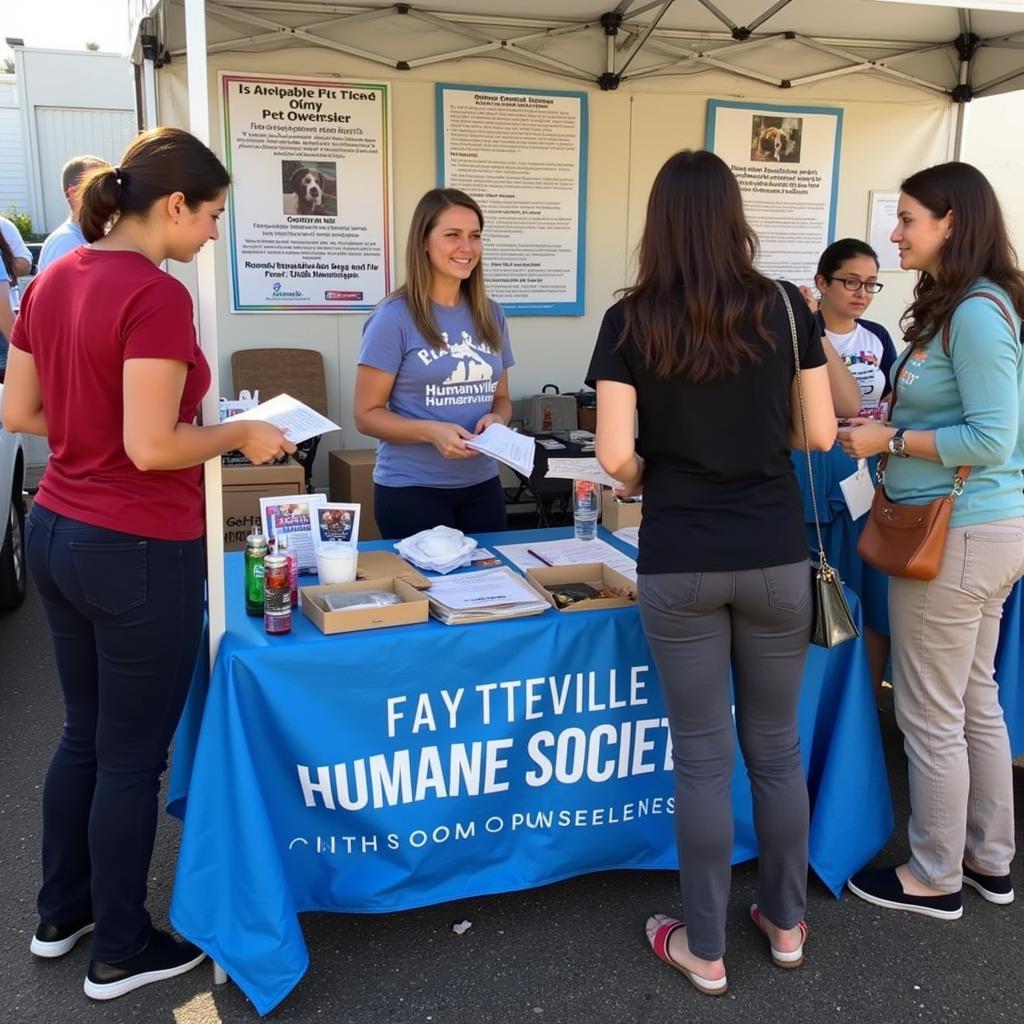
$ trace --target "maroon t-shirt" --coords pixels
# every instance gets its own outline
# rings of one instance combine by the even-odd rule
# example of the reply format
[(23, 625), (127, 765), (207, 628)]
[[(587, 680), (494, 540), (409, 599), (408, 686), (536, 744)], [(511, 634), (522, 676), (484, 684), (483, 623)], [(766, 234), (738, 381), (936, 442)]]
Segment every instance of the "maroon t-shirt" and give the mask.
[(190, 296), (185, 286), (138, 253), (102, 251), (81, 247), (57, 261), (26, 290), (10, 343), (33, 356), (40, 384), (51, 452), (36, 500), (46, 509), (74, 520), (130, 534), (166, 540), (194, 540), (204, 533), (201, 466), (178, 470), (141, 472), (130, 460), (123, 445), (123, 363), (131, 358), (157, 358), (184, 362), (188, 368), (177, 421), (191, 424), (211, 380), (209, 368), (196, 340)]

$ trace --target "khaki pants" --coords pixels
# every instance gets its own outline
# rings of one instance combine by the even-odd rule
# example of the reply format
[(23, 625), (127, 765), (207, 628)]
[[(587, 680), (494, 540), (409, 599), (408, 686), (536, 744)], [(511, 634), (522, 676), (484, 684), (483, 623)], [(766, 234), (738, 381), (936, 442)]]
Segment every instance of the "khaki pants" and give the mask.
[(895, 709), (909, 762), (911, 871), (920, 881), (942, 892), (958, 892), (962, 885), (962, 861), (965, 856), (983, 873), (1007, 874), (1014, 851), (1013, 790), (1009, 742), (994, 676), (994, 662), (1003, 604), (1014, 583), (1024, 574), (1024, 517), (950, 529), (940, 575), (930, 582), (891, 578), (889, 593)]

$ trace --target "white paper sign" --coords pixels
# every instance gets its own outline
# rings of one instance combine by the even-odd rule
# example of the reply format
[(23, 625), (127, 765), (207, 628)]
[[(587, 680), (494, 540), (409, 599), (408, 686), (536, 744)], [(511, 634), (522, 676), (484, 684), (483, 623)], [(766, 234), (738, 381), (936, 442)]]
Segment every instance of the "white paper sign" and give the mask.
[(889, 239), (896, 226), (899, 191), (871, 191), (869, 206), (868, 241), (878, 255), (880, 271), (900, 271), (898, 246)]
[(860, 459), (858, 463), (858, 468), (855, 473), (840, 481), (840, 486), (851, 516), (854, 521), (866, 514), (870, 508), (874, 497), (875, 486), (865, 459)]

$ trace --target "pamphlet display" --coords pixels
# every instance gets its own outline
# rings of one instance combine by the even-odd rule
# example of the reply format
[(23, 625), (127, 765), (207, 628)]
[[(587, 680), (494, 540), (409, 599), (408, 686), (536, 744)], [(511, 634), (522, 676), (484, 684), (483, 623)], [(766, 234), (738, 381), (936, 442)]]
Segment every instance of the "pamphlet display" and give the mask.
[(261, 522), (271, 551), (275, 550), (276, 538), (281, 534), (288, 535), (288, 549), (296, 558), (301, 573), (312, 573), (316, 571), (314, 528), (317, 506), (325, 502), (322, 495), (310, 494), (260, 498)]
[(706, 147), (728, 163), (739, 184), (746, 217), (761, 242), (757, 268), (768, 277), (785, 279), (799, 285), (812, 285), (819, 255), (835, 237), (843, 110), (839, 108), (764, 104), (732, 101), (709, 100)]
[(220, 78), (225, 160), (235, 182), (229, 193), (228, 242), (232, 312), (368, 312), (393, 289), (393, 219), (389, 84), (379, 82), (222, 72)]

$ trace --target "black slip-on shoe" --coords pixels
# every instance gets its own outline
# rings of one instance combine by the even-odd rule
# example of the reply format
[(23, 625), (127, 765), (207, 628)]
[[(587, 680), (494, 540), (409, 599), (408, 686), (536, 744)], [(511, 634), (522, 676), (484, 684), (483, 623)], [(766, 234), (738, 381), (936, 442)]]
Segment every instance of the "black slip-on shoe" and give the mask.
[(1010, 874), (997, 876), (979, 873), (969, 868), (965, 863), (963, 867), (963, 883), (971, 887), (990, 903), (1003, 905), (1012, 903), (1015, 897)]
[(59, 925), (40, 922), (30, 944), (30, 952), (36, 956), (44, 958), (56, 958), (67, 954), (83, 936), (93, 931), (95, 925), (91, 919), (87, 919)]
[(204, 960), (206, 954), (193, 944), (178, 939), (165, 932), (154, 929), (148, 945), (139, 953), (118, 963), (91, 962), (84, 985), (85, 994), (92, 999), (105, 1000), (117, 998), (144, 986), (188, 972)]
[(906, 894), (894, 868), (861, 871), (848, 880), (847, 886), (853, 894), (874, 905), (889, 909), (905, 910), (944, 920), (954, 920), (962, 917), (962, 890), (955, 893), (924, 897)]

